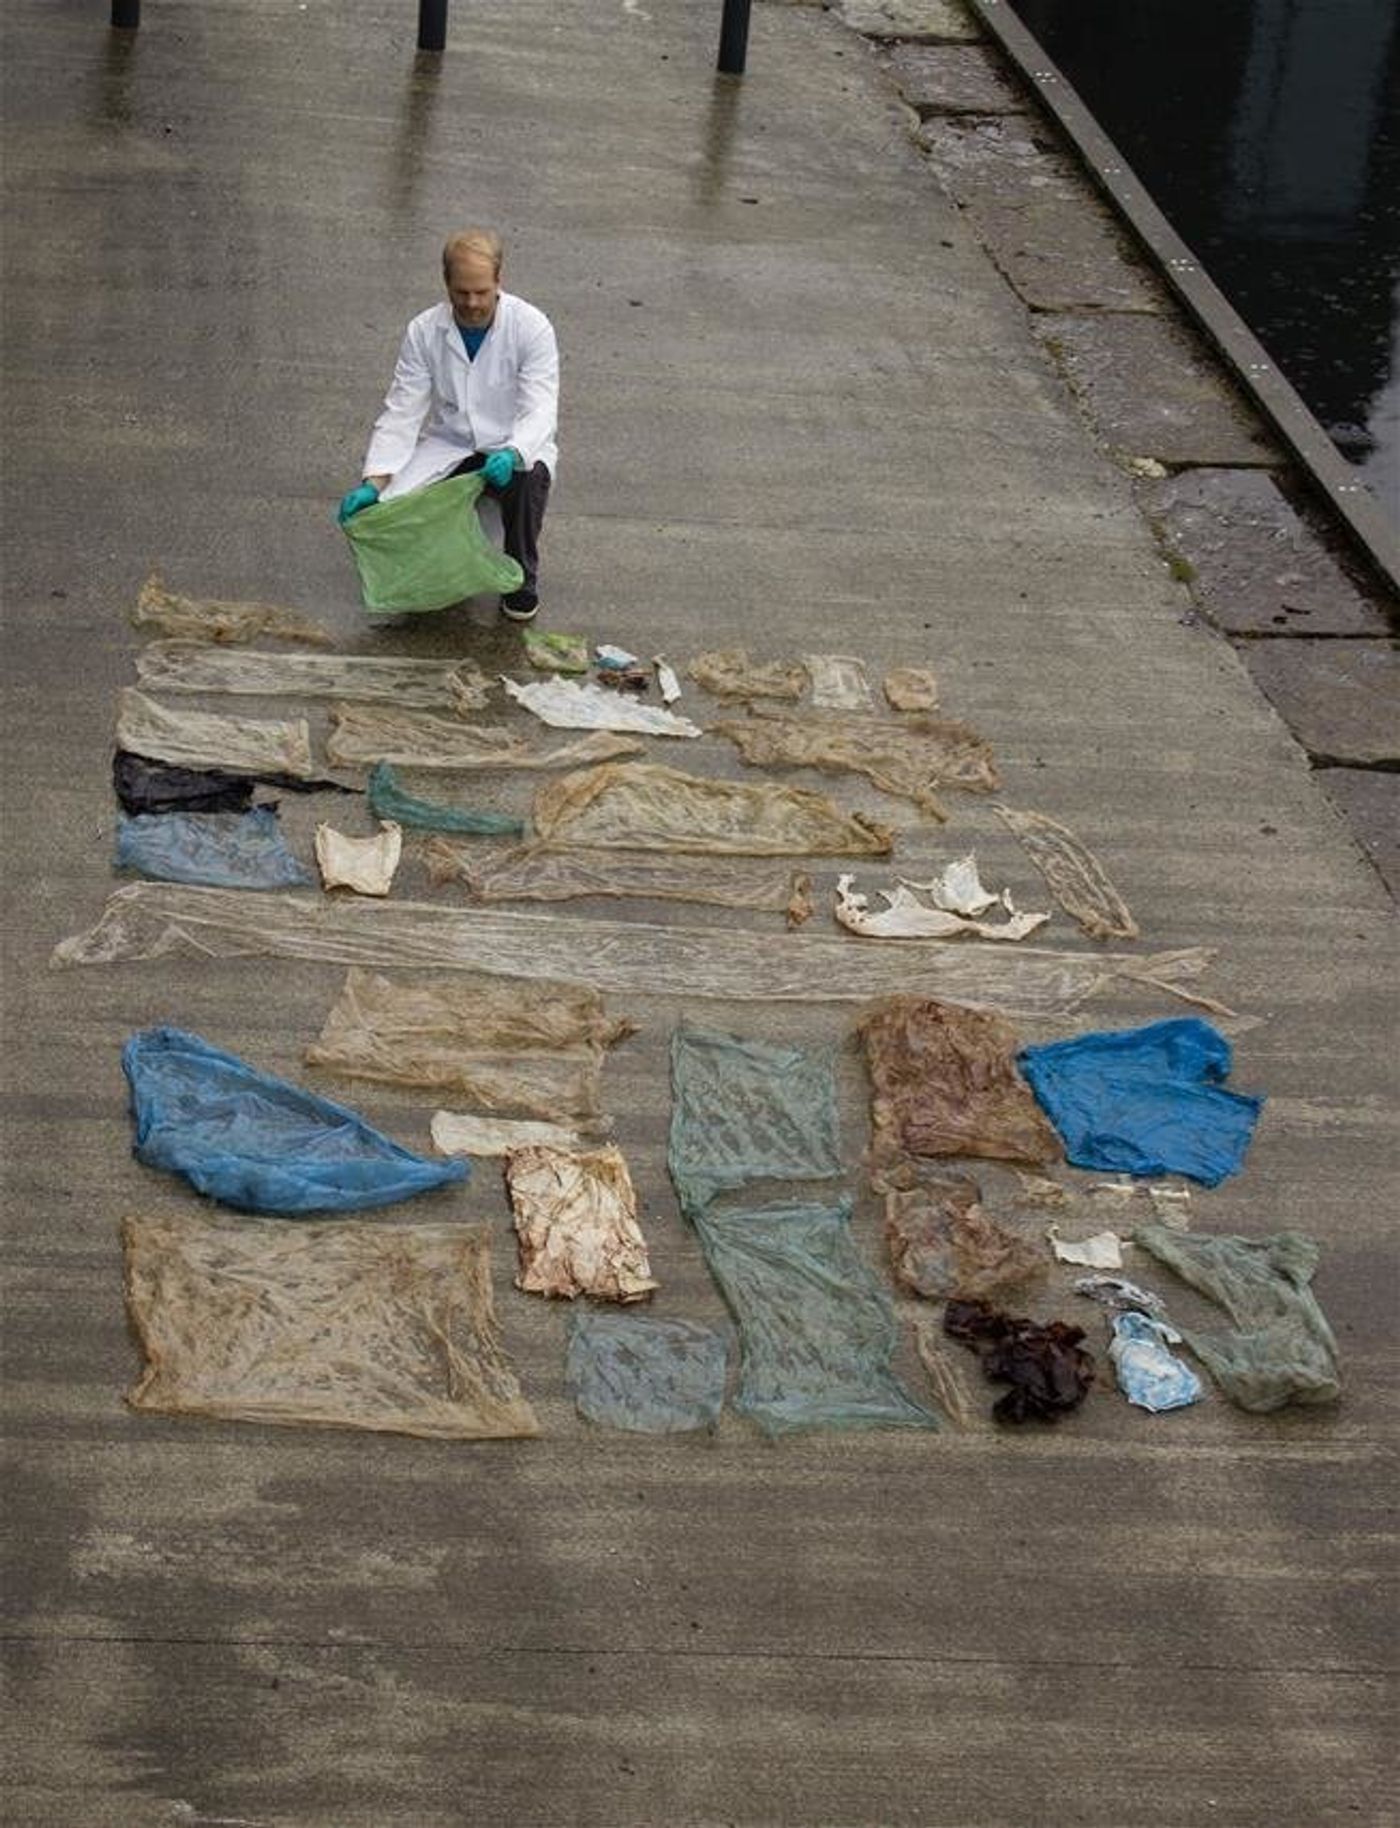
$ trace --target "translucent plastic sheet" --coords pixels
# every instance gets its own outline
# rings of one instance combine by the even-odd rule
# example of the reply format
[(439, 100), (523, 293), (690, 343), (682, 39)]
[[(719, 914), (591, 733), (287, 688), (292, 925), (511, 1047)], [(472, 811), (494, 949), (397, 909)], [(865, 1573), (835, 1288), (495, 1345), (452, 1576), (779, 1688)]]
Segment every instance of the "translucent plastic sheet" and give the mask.
[(123, 810), (131, 814), (243, 812), (251, 807), (254, 790), (260, 785), (280, 791), (355, 793), (356, 789), (328, 779), (303, 778), (272, 772), (248, 774), (216, 769), (190, 769), (148, 759), (119, 749), (113, 759), (113, 789)]
[(691, 660), (687, 669), (689, 677), (712, 695), (725, 699), (743, 700), (759, 698), (797, 701), (807, 688), (808, 678), (805, 667), (797, 663), (779, 661), (754, 663), (743, 648), (702, 653)]
[(1232, 1050), (1226, 1036), (1199, 1018), (1187, 1016), (1120, 1031), (1090, 1033), (1065, 1041), (1026, 1048), (1019, 1057), (1020, 1068), (1063, 1141), (1067, 1158), (1077, 1166), (1141, 1176), (1178, 1173), (1212, 1188), (1241, 1169), (1264, 1099), (1223, 1089), (1232, 1066)]
[(520, 1249), (520, 1271), (515, 1281), (521, 1290), (570, 1300), (581, 1294), (626, 1303), (648, 1297), (659, 1285), (651, 1276), (646, 1245), (637, 1217), (636, 1198), (624, 1156), (614, 1144), (575, 1153), (534, 1144), (512, 1152), (506, 1157), (506, 1177)]
[(198, 1191), (240, 1210), (296, 1214), (315, 1211), (352, 1211), (383, 1205), (468, 1178), (468, 1166), (462, 1161), (431, 1161), (399, 1146), (350, 1111), (256, 1069), (189, 1033), (158, 1027), (132, 1036), (123, 1049), (122, 1062), (131, 1090), (136, 1157), (146, 1165), (184, 1176)]
[(1060, 1142), (1015, 1069), (1016, 1036), (1008, 1024), (995, 1014), (902, 995), (877, 1006), (858, 1024), (872, 1087), (872, 1161), (879, 1166), (908, 1154), (927, 1156), (963, 1155), (1041, 1164), (1060, 1159)]
[(746, 764), (767, 767), (811, 767), (830, 773), (855, 773), (884, 792), (910, 800), (928, 817), (941, 821), (947, 816), (934, 790), (943, 785), (978, 792), (993, 792), (1000, 783), (989, 746), (969, 727), (928, 717), (893, 722), (835, 714), (797, 716), (763, 712), (747, 719), (719, 722), (712, 731), (733, 740)]
[(741, 1379), (734, 1405), (771, 1436), (799, 1428), (886, 1426), (937, 1428), (937, 1418), (907, 1395), (890, 1368), (899, 1339), (890, 1301), (857, 1252), (850, 1231), (850, 1201), (835, 1205), (799, 1204), (707, 1211), (694, 1219), (706, 1260), (737, 1323), (741, 1342)]
[(352, 550), (365, 607), (372, 612), (431, 612), (457, 603), (479, 593), (520, 590), (524, 576), (518, 563), (494, 547), (483, 530), (474, 507), (486, 484), (480, 472), (451, 476), (365, 508), (343, 523), (342, 530)]
[(151, 641), (136, 657), (139, 682), (149, 689), (175, 692), (267, 696), (327, 697), (392, 702), (406, 708), (452, 708), (462, 706), (463, 697), (479, 706), (485, 703), (489, 685), (475, 663), (377, 656), (315, 655), (252, 651), (225, 651), (193, 641)]
[(892, 832), (862, 815), (846, 813), (821, 793), (772, 785), (749, 786), (694, 776), (659, 765), (639, 764), (625, 766), (607, 765), (563, 777), (538, 789), (532, 815), (538, 837), (552, 843), (630, 849), (754, 855), (887, 855), (893, 846)]
[(387, 896), (400, 860), (402, 849), (402, 831), (396, 823), (383, 823), (379, 834), (367, 837), (356, 837), (342, 833), (324, 822), (316, 826), (314, 841), (316, 858), (324, 887), (328, 889), (342, 887), (371, 896)]
[(389, 763), (380, 762), (371, 770), (367, 791), (370, 810), (378, 817), (410, 829), (454, 832), (475, 835), (518, 835), (524, 832), (523, 821), (508, 815), (447, 806), (412, 796), (403, 790)]
[(1185, 1342), (1211, 1373), (1228, 1398), (1246, 1411), (1267, 1413), (1292, 1403), (1308, 1405), (1333, 1401), (1341, 1394), (1336, 1339), (1310, 1287), (1319, 1252), (1313, 1239), (1291, 1231), (1264, 1238), (1184, 1235), (1154, 1221), (1136, 1229), (1133, 1239), (1195, 1289), (1224, 1307), (1236, 1331), (1208, 1333), (1182, 1328)]
[(977, 1182), (962, 1176), (932, 1178), (905, 1189), (891, 1187), (886, 1191), (885, 1234), (896, 1279), (916, 1293), (931, 1299), (985, 1297), (1044, 1276), (1046, 1261), (1043, 1251), (983, 1211)]
[(698, 738), (703, 733), (692, 721), (659, 707), (643, 704), (592, 682), (557, 677), (520, 684), (507, 678), (501, 679), (507, 695), (551, 727), (635, 732), (659, 737)]
[(553, 901), (584, 897), (606, 897), (674, 900), (784, 912), (792, 925), (799, 925), (811, 915), (811, 878), (799, 870), (759, 874), (742, 865), (642, 854), (611, 854), (588, 850), (524, 847), (483, 859), (466, 847), (435, 838), (425, 845), (423, 854), (432, 882), (462, 880), (471, 898), (478, 901), (531, 900)]
[(1076, 920), (1084, 934), (1096, 939), (1135, 939), (1140, 934), (1137, 924), (1097, 858), (1067, 828), (1047, 816), (1030, 811), (999, 806), (994, 809), (1019, 840), (1062, 908)]
[(1210, 963), (1211, 951), (1202, 947), (1142, 960), (1121, 956), (951, 948), (940, 942), (911, 942), (897, 949), (863, 948), (846, 939), (588, 919), (514, 910), (445, 907), (411, 902), (337, 901), (271, 893), (252, 897), (233, 891), (138, 881), (111, 894), (95, 927), (58, 943), (50, 958), (54, 968), (176, 956), (203, 958), (287, 957), (368, 966), (449, 968), (521, 979), (567, 977), (606, 991), (673, 995), (680, 984), (690, 996), (808, 1002), (858, 1001), (908, 988), (1029, 1017), (1057, 1016), (1072, 1010), (1119, 975), (1177, 996)]
[(833, 1061), (829, 1055), (758, 1042), (683, 1024), (673, 1034), (671, 1056), (674, 1099), (667, 1164), (683, 1211), (692, 1218), (721, 1192), (761, 1180), (812, 1181), (833, 1178), (842, 1172)]
[(873, 700), (863, 662), (858, 657), (821, 653), (803, 656), (810, 680), (812, 705), (820, 708), (854, 710), (868, 710), (873, 708)]
[(433, 1114), (430, 1127), (434, 1146), (442, 1155), (501, 1158), (516, 1149), (538, 1144), (574, 1152), (586, 1146), (577, 1132), (547, 1121), (499, 1119), (443, 1110)]
[(642, 745), (637, 739), (606, 732), (595, 732), (548, 750), (533, 749), (518, 733), (498, 726), (474, 726), (426, 713), (404, 712), (338, 704), (331, 711), (333, 729), (327, 743), (327, 754), (336, 765), (371, 766), (379, 761), (427, 769), (536, 769), (569, 768), (641, 752)]
[(902, 712), (935, 710), (938, 703), (938, 683), (935, 675), (930, 669), (912, 668), (897, 668), (885, 674), (883, 685), (885, 697), (892, 708)]
[(990, 922), (927, 904), (909, 884), (899, 883), (894, 889), (877, 891), (886, 906), (871, 911), (867, 896), (854, 891), (854, 877), (846, 873), (838, 879), (835, 913), (839, 924), (862, 937), (895, 940), (968, 937), (1015, 942), (1024, 939), (1048, 921), (1048, 913), (1012, 913)]
[(598, 994), (575, 984), (513, 982), (489, 977), (394, 981), (367, 971), (351, 970), (317, 1040), (305, 1053), (308, 1064), (383, 1082), (456, 1090), (488, 1113), (517, 1112), (550, 1119), (593, 1121), (599, 1116), (599, 1073), (606, 1048), (633, 1030), (629, 1022), (608, 1018)]
[(1129, 1402), (1152, 1413), (1167, 1412), (1199, 1402), (1203, 1392), (1199, 1378), (1168, 1349), (1183, 1337), (1168, 1323), (1128, 1309), (1114, 1315), (1109, 1353), (1120, 1389)]
[(435, 1438), (464, 1439), (536, 1435), (539, 1427), (499, 1341), (492, 1303), (488, 1238), (484, 1231), (453, 1224), (312, 1223), (293, 1227), (277, 1222), (173, 1214), (157, 1218), (130, 1217), (122, 1224), (128, 1310), (147, 1363), (127, 1400), (137, 1410), (285, 1424), (337, 1425)]
[(198, 768), (213, 767), (249, 773), (278, 772), (305, 778), (314, 774), (307, 721), (266, 721), (226, 717), (190, 710), (173, 710), (128, 687), (121, 691), (116, 735), (118, 747), (152, 759)]
[(288, 609), (262, 603), (196, 599), (172, 593), (165, 588), (158, 575), (152, 574), (144, 584), (130, 619), (134, 626), (158, 629), (165, 635), (233, 645), (265, 637), (324, 647), (334, 646), (333, 636), (323, 625)]
[(581, 1307), (573, 1315), (568, 1344), (565, 1384), (580, 1414), (591, 1422), (632, 1432), (669, 1434), (716, 1426), (725, 1394), (727, 1342), (720, 1333), (688, 1321)]
[(993, 1419), (1014, 1424), (1034, 1419), (1053, 1422), (1079, 1406), (1095, 1379), (1094, 1359), (1083, 1346), (1083, 1331), (1058, 1320), (1043, 1324), (1002, 1313), (979, 1301), (951, 1301), (944, 1314), (945, 1331), (977, 1352), (987, 1379), (1008, 1382), (1012, 1387), (993, 1405)]
[(313, 879), (288, 848), (273, 807), (261, 807), (241, 813), (164, 813), (132, 817), (120, 815), (117, 822), (115, 867), (160, 880), (250, 889), (308, 886)]

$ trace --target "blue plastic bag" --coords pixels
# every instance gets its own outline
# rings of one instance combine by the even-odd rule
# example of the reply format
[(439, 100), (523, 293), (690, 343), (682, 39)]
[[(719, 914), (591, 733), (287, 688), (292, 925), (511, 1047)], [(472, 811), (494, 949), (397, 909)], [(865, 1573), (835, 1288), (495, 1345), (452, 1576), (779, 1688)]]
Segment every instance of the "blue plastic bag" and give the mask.
[(1179, 1173), (1211, 1188), (1241, 1168), (1264, 1098), (1222, 1089), (1233, 1063), (1229, 1041), (1207, 1022), (1193, 1017), (1166, 1020), (1129, 1030), (1091, 1033), (1066, 1041), (1028, 1047), (1017, 1056), (1021, 1071), (1062, 1139), (1068, 1161), (1083, 1168), (1146, 1176)]
[(123, 1048), (122, 1063), (131, 1088), (136, 1157), (148, 1166), (181, 1174), (200, 1192), (239, 1210), (293, 1214), (373, 1208), (469, 1177), (469, 1164), (461, 1159), (434, 1161), (418, 1156), (375, 1130), (355, 1113), (257, 1070), (192, 1034), (164, 1026), (133, 1035)]
[(309, 885), (314, 879), (288, 848), (275, 808), (264, 806), (241, 812), (170, 812), (118, 817), (115, 867), (160, 880), (237, 888), (283, 888)]

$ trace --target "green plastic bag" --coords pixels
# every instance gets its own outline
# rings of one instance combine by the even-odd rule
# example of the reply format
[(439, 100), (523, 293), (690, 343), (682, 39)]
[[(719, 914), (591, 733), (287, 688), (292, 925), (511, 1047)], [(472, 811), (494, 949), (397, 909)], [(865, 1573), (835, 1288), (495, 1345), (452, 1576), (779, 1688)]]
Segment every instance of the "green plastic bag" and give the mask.
[(493, 547), (481, 527), (474, 507), (485, 485), (479, 473), (448, 478), (364, 509), (343, 524), (358, 571), (364, 608), (379, 613), (439, 610), (479, 593), (508, 593), (520, 589), (525, 581), (519, 564)]

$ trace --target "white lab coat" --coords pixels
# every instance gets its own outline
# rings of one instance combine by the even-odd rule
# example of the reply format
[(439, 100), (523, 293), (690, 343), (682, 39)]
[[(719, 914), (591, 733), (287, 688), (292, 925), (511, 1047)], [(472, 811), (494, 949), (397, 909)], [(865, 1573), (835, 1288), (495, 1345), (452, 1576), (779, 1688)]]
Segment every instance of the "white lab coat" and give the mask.
[(468, 357), (449, 302), (439, 304), (414, 317), (405, 333), (392, 382), (371, 436), (361, 474), (391, 476), (380, 497), (386, 500), (447, 476), (469, 454), (511, 447), (518, 451), (527, 470), (542, 461), (553, 475), (557, 464), (558, 350), (549, 318), (521, 298), (501, 292), (492, 323), (474, 361)]

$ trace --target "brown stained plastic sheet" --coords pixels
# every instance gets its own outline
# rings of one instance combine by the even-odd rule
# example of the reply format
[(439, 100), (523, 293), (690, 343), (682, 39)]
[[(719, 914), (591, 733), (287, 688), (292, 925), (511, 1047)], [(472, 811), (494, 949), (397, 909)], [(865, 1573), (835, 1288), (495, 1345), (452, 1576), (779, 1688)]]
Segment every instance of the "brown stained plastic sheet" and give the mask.
[(323, 625), (288, 609), (264, 603), (197, 599), (171, 593), (154, 573), (143, 586), (130, 619), (135, 627), (157, 629), (166, 635), (223, 644), (238, 644), (264, 637), (323, 647), (334, 646), (333, 636)]
[(118, 748), (147, 758), (194, 768), (216, 768), (245, 773), (279, 772), (307, 779), (314, 773), (308, 724), (303, 719), (284, 721), (243, 719), (167, 707), (130, 687), (121, 691), (116, 739)]
[(900, 712), (922, 712), (936, 709), (938, 702), (938, 683), (935, 675), (930, 669), (912, 668), (895, 668), (885, 675), (883, 684), (884, 694), (891, 707)]
[(139, 1410), (286, 1424), (338, 1425), (450, 1440), (536, 1435), (539, 1427), (501, 1345), (493, 1313), (487, 1233), (458, 1223), (412, 1224), (353, 1221), (298, 1223), (173, 1214), (124, 1220), (127, 1306), (147, 1362), (127, 1401)]
[(754, 663), (743, 648), (706, 652), (693, 658), (687, 669), (690, 678), (713, 696), (731, 700), (763, 698), (793, 701), (799, 700), (808, 686), (808, 673), (801, 663), (779, 661)]
[(863, 662), (858, 657), (826, 653), (814, 653), (803, 656), (810, 680), (812, 704), (817, 707), (831, 709), (866, 711), (873, 709), (873, 700)]
[(598, 994), (580, 985), (546, 982), (527, 985), (487, 976), (406, 982), (352, 969), (317, 1041), (305, 1053), (308, 1064), (376, 1081), (456, 1090), (489, 1112), (520, 1111), (534, 1116), (593, 1122), (598, 1118), (598, 1082), (605, 1049), (634, 1030), (630, 1022), (608, 1018)]
[(499, 726), (470, 725), (427, 713), (337, 704), (331, 711), (333, 730), (327, 742), (327, 754), (336, 764), (367, 766), (383, 761), (402, 766), (430, 769), (539, 769), (570, 768), (641, 752), (643, 745), (637, 738), (598, 731), (542, 751), (533, 747), (516, 732)]
[(933, 1177), (909, 1188), (887, 1187), (885, 1233), (896, 1279), (915, 1293), (937, 1301), (951, 1297), (982, 1298), (1043, 1276), (1047, 1265), (1043, 1251), (983, 1211), (978, 1184), (966, 1176)]
[(1140, 931), (1127, 906), (1097, 859), (1070, 830), (1047, 816), (1031, 811), (998, 806), (994, 809), (1019, 840), (1062, 908), (1074, 918), (1084, 933), (1094, 939), (1135, 939)]
[(520, 1248), (520, 1272), (516, 1280), (521, 1290), (570, 1299), (582, 1294), (625, 1303), (643, 1299), (659, 1286), (651, 1275), (645, 1240), (637, 1219), (636, 1198), (624, 1156), (614, 1145), (576, 1153), (536, 1145), (512, 1151), (506, 1158), (506, 1176)]
[(1041, 1165), (1062, 1159), (1060, 1140), (1016, 1069), (1017, 1036), (1000, 1015), (913, 996), (890, 998), (864, 1017), (859, 1025), (872, 1087), (872, 1163), (881, 1168), (906, 1156), (971, 1156)]
[(844, 938), (594, 920), (522, 911), (320, 898), (137, 881), (111, 894), (95, 927), (58, 943), (50, 959), (55, 968), (167, 957), (224, 958), (278, 957), (355, 965), (476, 971), (512, 979), (571, 978), (607, 992), (701, 996), (800, 1002), (863, 1001), (908, 989), (1032, 1018), (1067, 1014), (1119, 977), (1190, 1000), (1187, 987), (1212, 961), (1210, 948), (1192, 948), (1148, 958), (1046, 951), (971, 951), (937, 942), (909, 942), (897, 949), (867, 948)]
[(472, 900), (487, 902), (514, 900), (556, 901), (584, 897), (606, 897), (674, 900), (787, 913), (790, 924), (799, 925), (811, 914), (811, 877), (799, 870), (757, 874), (742, 865), (645, 854), (608, 854), (582, 848), (521, 847), (484, 859), (468, 845), (433, 836), (421, 850), (434, 884), (460, 879)]
[(143, 687), (160, 691), (235, 695), (325, 697), (362, 701), (386, 701), (405, 708), (450, 709), (485, 705), (490, 684), (473, 661), (432, 660), (395, 657), (296, 654), (258, 651), (231, 651), (188, 640), (152, 641), (137, 654), (138, 679)]
[(717, 723), (712, 731), (735, 742), (746, 765), (766, 767), (812, 767), (829, 773), (857, 773), (885, 792), (912, 801), (927, 817), (942, 821), (947, 815), (934, 789), (942, 785), (975, 792), (992, 792), (1001, 784), (989, 746), (968, 726), (930, 717), (893, 722), (839, 714), (797, 716), (761, 711), (748, 719)]
[(694, 776), (661, 765), (608, 765), (572, 774), (542, 786), (535, 795), (533, 819), (537, 835), (548, 843), (624, 849), (758, 855), (887, 855), (894, 845), (890, 830), (859, 814), (846, 813), (821, 793), (772, 785), (750, 786)]
[(953, 1300), (944, 1313), (945, 1332), (972, 1348), (979, 1355), (986, 1378), (1012, 1385), (991, 1411), (997, 1421), (1015, 1424), (1034, 1419), (1053, 1422), (1080, 1405), (1095, 1379), (1094, 1357), (1082, 1346), (1083, 1331), (1058, 1320), (1043, 1324), (999, 1312), (983, 1302)]

